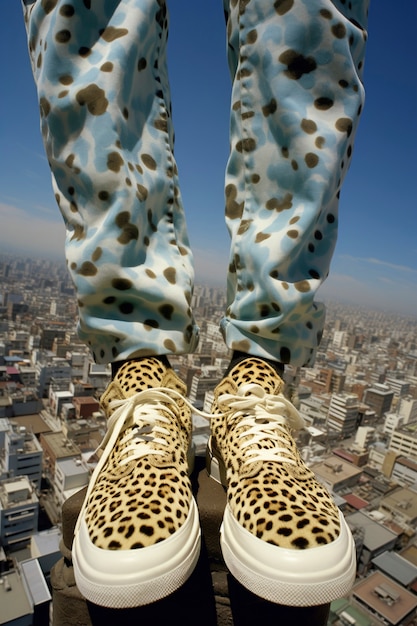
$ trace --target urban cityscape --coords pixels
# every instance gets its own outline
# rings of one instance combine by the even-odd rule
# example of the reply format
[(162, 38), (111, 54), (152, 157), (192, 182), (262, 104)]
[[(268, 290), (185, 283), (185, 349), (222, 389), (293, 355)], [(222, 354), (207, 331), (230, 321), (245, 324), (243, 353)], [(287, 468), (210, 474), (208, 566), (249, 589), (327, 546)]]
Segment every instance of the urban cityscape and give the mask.
[[(328, 625), (417, 626), (417, 317), (405, 317), (327, 301), (326, 326), (314, 368), (285, 367), (286, 390), (306, 423), (296, 440), (302, 456), (334, 498), (345, 517), (355, 540), (357, 559), (357, 579), (349, 596), (331, 603)], [(94, 363), (87, 347), (77, 338), (77, 300), (65, 265), (54, 261), (1, 254), (0, 263), (0, 624), (45, 625), (52, 623), (53, 608), (51, 582), (52, 573), (67, 556), (63, 550), (63, 504), (86, 487), (96, 459), (94, 454), (104, 435), (107, 424), (99, 400), (111, 377), (110, 367)], [(200, 343), (195, 353), (170, 357), (171, 365), (186, 384), (188, 397), (195, 407), (210, 412), (214, 390), (229, 363), (230, 355), (219, 332), (219, 321), (225, 309), (226, 290), (197, 284), (193, 297), (194, 312), (200, 328)], [(204, 458), (210, 423), (196, 413), (193, 417), (193, 438), (197, 457)]]

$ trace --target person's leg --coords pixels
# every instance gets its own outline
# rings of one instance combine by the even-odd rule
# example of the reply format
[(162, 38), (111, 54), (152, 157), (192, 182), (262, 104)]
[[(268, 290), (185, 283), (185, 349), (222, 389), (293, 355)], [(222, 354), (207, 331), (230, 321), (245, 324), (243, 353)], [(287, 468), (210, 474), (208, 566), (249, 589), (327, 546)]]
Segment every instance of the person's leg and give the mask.
[(221, 543), (226, 563), (238, 582), (257, 595), (278, 605), (301, 606), (324, 605), (348, 592), (355, 577), (355, 550), (351, 533), (331, 497), (302, 461), (291, 433), (303, 426), (300, 416), (283, 392), (282, 369), (287, 362), (299, 366), (313, 363), (324, 321), (324, 308), (314, 302), (315, 293), (327, 275), (337, 233), (337, 211), (340, 188), (351, 157), (353, 141), (363, 100), (361, 77), (366, 36), (367, 1), (348, 2), (325, 0), (232, 0), (226, 3), (230, 71), (233, 79), (231, 129), (231, 149), (226, 178), (226, 218), (232, 242), (228, 282), (228, 308), (221, 326), (228, 347), (233, 351), (232, 363), (215, 391), (211, 437), (208, 448), (209, 473), (227, 488), (228, 501), (223, 521)]
[(100, 401), (108, 417), (108, 431), (101, 445), (102, 455), (91, 478), (85, 502), (78, 519), (73, 546), (74, 571), (78, 588), (92, 603), (122, 609), (147, 604), (170, 594), (189, 577), (198, 559), (200, 540), (198, 515), (187, 472), (189, 468), (187, 454), (191, 439), (191, 411), (184, 399), (186, 388), (170, 367), (166, 355), (192, 350), (198, 335), (190, 309), (193, 273), (173, 153), (173, 136), (165, 55), (168, 21), (164, 0), (57, 0), (49, 2), (26, 0), (24, 6), (30, 53), (39, 96), (42, 130), (57, 201), (67, 226), (66, 252), (68, 267), (76, 288), (80, 315), (79, 334), (90, 346), (97, 362), (112, 363), (114, 378)]
[(367, 1), (285, 0), (270, 3), (253, 0), (227, 3), (229, 64), (233, 82), (231, 114), (231, 150), (226, 173), (226, 219), (231, 238), (231, 248), (228, 281), (228, 309), (221, 325), (227, 345), (232, 349), (300, 366), (312, 363), (321, 337), (324, 321), (324, 306), (313, 301), (317, 290), (327, 276), (337, 234), (339, 192), (351, 158), (353, 142), (364, 98), (364, 90), (361, 81), (366, 34)]
[(193, 279), (192, 259), (188, 241), (173, 149), (170, 96), (166, 65), (167, 14), (164, 3), (156, 0), (106, 0), (90, 4), (79, 0), (49, 2), (26, 0), (25, 10), (31, 59), (40, 102), (41, 126), (56, 198), (66, 224), (66, 255), (68, 268), (76, 289), (79, 307), (79, 335), (92, 349), (96, 362), (107, 363), (137, 356), (189, 352), (195, 347), (198, 332), (190, 308)]

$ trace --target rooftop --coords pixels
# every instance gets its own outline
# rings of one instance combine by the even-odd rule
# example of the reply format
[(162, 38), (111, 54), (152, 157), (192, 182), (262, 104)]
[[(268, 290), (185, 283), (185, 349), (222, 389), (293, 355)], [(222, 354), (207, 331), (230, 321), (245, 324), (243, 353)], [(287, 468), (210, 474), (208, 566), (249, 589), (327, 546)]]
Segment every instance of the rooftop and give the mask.
[(39, 413), (24, 415), (18, 416), (14, 416), (11, 421), (16, 424), (20, 427), (25, 427), (27, 431), (37, 435), (41, 433), (48, 432), (51, 430), (45, 421), (44, 421)]
[(33, 534), (31, 540), (31, 553), (33, 557), (37, 557), (59, 551), (59, 545), (62, 535), (61, 530), (55, 526), (51, 528), (43, 531), (41, 531)]
[(92, 396), (77, 396), (73, 398), (73, 403), (81, 405), (82, 404), (88, 405), (93, 404), (99, 404), (97, 399)]
[(411, 563), (416, 566), (417, 566), (417, 544), (412, 544), (403, 550), (401, 554), (403, 558), (404, 558)]
[(372, 552), (396, 540), (397, 535), (392, 532), (379, 523), (371, 519), (369, 516), (362, 512), (359, 511), (346, 516), (346, 520), (349, 526), (352, 530), (355, 528), (362, 528), (364, 532), (364, 546)]
[(417, 462), (414, 461), (403, 456), (401, 456), (397, 458), (395, 463), (399, 465), (402, 465), (414, 471), (417, 471)]
[(71, 458), (69, 459), (57, 459), (57, 464), (65, 476), (82, 475), (89, 471), (87, 467), (78, 459)]
[(53, 433), (46, 433), (41, 435), (41, 444), (44, 440), (46, 444), (50, 448), (56, 459), (61, 458), (76, 456), (81, 454), (81, 451), (77, 445), (72, 441), (67, 439), (62, 431), (60, 431)]
[(311, 469), (317, 474), (326, 482), (332, 485), (352, 477), (358, 476), (363, 472), (355, 466), (334, 455), (332, 455), (323, 461), (312, 466)]
[(33, 612), (32, 607), (30, 603), (21, 578), (17, 572), (14, 571), (0, 577), (0, 604), (1, 608), (0, 615), (0, 624), (7, 624)]
[(38, 499), (31, 484), (26, 476), (21, 476), (19, 477), (7, 479), (0, 482), (0, 509), (6, 509), (38, 502)]
[(353, 597), (369, 607), (380, 615), (391, 624), (396, 625), (400, 623), (410, 613), (417, 608), (417, 597), (380, 572), (376, 572), (358, 584), (353, 589)]
[(378, 569), (406, 587), (412, 584), (417, 578), (417, 567), (395, 552), (390, 551), (386, 551), (373, 559), (372, 562)]
[(365, 508), (370, 504), (367, 501), (352, 493), (351, 493), (343, 496), (342, 495), (343, 498), (349, 505), (358, 510)]
[(385, 497), (383, 499), (381, 503), (383, 506), (388, 508), (402, 517), (405, 517), (411, 521), (417, 519), (417, 493), (411, 489), (406, 487), (403, 487), (395, 490)]

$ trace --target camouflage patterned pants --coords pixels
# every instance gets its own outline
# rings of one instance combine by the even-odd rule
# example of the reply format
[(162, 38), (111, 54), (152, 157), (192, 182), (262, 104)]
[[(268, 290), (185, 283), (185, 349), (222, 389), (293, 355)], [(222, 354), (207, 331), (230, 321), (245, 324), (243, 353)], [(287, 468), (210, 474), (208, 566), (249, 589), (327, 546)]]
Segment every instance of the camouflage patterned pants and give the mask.
[[(90, 346), (97, 362), (103, 363), (143, 355), (192, 352), (199, 338), (191, 307), (193, 267), (173, 150), (173, 132), (166, 58), (168, 15), (164, 0), (23, 0), (31, 59), (40, 102), (42, 132), (51, 169), (55, 195), (67, 227), (66, 256), (77, 293), (80, 313), (79, 334)], [(367, 0), (225, 0), (232, 93), (230, 143), (225, 185), (226, 219), (231, 238), (227, 309), (220, 325), (228, 347), (297, 365), (312, 364), (324, 323), (324, 306), (314, 302), (316, 291), (327, 276), (337, 234), (339, 192), (348, 167), (364, 94), (361, 79), (366, 38)]]

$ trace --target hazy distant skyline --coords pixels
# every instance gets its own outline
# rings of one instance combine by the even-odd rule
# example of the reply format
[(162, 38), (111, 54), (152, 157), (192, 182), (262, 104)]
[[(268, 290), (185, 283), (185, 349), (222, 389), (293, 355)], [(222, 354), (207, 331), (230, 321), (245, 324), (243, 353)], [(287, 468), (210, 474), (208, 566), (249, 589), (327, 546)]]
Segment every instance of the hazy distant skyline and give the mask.
[[(417, 315), (417, 107), (417, 77), (410, 60), (417, 58), (415, 31), (417, 23), (417, 3), (413, 0), (403, 0), (397, 12), (390, 0), (374, 0), (371, 4), (368, 46), (365, 67), (366, 103), (357, 138), (352, 165), (341, 195), (339, 239), (329, 278), (319, 293), (321, 297), (409, 315)], [(224, 286), (229, 242), (223, 219), (223, 179), (228, 150), (228, 128), (230, 85), (226, 61), (222, 2), (196, 0), (188, 4), (170, 1), (171, 25), (169, 45), (169, 63), (176, 137), (176, 153), (190, 237), (195, 256), (196, 282)], [(49, 170), (41, 140), (35, 88), (30, 68), (20, 2), (8, 2), (3, 8), (0, 29), (0, 76), (3, 87), (0, 109), (0, 142), (1, 158), (0, 181), (0, 251), (64, 260), (64, 227), (52, 193)]]

